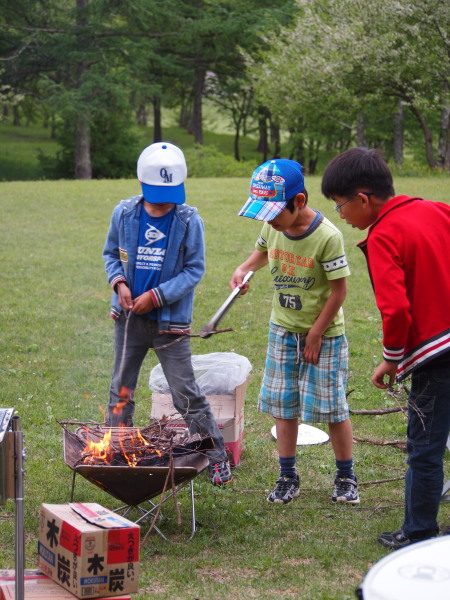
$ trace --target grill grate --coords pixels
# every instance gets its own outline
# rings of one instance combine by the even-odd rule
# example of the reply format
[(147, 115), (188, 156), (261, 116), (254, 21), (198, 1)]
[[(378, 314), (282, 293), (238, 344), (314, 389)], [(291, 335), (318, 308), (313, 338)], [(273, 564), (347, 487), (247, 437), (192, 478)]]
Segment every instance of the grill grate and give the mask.
[[(168, 455), (164, 460), (164, 464), (146, 466), (112, 465), (108, 464), (92, 465), (80, 464), (80, 456), (83, 451), (85, 444), (78, 434), (71, 431), (65, 426), (64, 431), (64, 463), (74, 471), (115, 498), (131, 506), (136, 506), (161, 494), (170, 468)], [(202, 438), (194, 448), (187, 446), (176, 446), (179, 452), (174, 452), (173, 461), (173, 472), (174, 484), (177, 486), (192, 480), (208, 466), (209, 462), (204, 450), (212, 449), (213, 445), (211, 438)], [(91, 430), (84, 428), (84, 435), (90, 435), (95, 442), (107, 432), (110, 428), (98, 426)], [(112, 442), (120, 435), (132, 435), (136, 428), (113, 428)]]

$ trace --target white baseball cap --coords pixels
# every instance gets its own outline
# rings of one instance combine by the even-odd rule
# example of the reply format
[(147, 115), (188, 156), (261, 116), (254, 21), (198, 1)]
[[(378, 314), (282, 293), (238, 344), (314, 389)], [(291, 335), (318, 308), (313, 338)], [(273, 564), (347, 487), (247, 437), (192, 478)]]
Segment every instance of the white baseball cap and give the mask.
[(185, 158), (183, 153), (179, 148), (172, 144), (165, 142), (159, 142), (150, 145), (143, 150), (137, 162), (137, 176), (142, 186), (142, 190), (145, 200), (150, 203), (169, 203), (182, 204), (186, 201), (184, 183), (187, 177), (187, 168)]

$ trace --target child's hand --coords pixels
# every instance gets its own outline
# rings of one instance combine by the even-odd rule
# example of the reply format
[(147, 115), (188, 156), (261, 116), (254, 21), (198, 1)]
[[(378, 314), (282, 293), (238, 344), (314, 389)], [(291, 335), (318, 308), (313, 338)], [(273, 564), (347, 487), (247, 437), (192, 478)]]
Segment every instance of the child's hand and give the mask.
[(243, 286), (242, 283), (243, 279), (248, 272), (240, 268), (237, 268), (233, 275), (229, 285), (233, 291), (238, 286), (241, 290), (241, 295), (245, 295), (249, 288), (249, 284), (247, 281)]
[[(375, 368), (373, 375), (371, 379), (372, 383), (377, 387), (381, 389), (386, 389), (393, 386), (395, 382), (395, 378), (397, 370), (397, 363), (384, 360)], [(389, 377), (388, 378), (388, 382), (385, 383), (385, 376)]]
[(124, 282), (120, 282), (117, 287), (118, 301), (120, 306), (127, 312), (133, 309), (133, 302), (131, 294), (131, 290), (129, 288)]
[(305, 360), (313, 364), (317, 364), (321, 347), (322, 341), (322, 336), (318, 334), (315, 334), (311, 329), (306, 336), (305, 347), (303, 353)]
[(132, 312), (135, 314), (140, 315), (145, 314), (151, 311), (154, 307), (151, 294), (149, 292), (145, 292), (145, 293), (137, 297), (134, 301)]

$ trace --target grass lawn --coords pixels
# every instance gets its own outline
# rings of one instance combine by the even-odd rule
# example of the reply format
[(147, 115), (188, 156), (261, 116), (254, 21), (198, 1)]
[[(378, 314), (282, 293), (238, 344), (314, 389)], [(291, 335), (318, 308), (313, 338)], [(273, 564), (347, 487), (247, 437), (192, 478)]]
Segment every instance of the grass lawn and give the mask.
[[(245, 449), (233, 483), (223, 489), (212, 487), (203, 473), (195, 481), (197, 517), (202, 526), (191, 542), (185, 543), (189, 525), (187, 491), (180, 494), (183, 523), (178, 531), (175, 511), (169, 503), (160, 526), (174, 542), (165, 542), (152, 532), (142, 550), (140, 589), (133, 599), (195, 600), (267, 599), (340, 600), (354, 598), (354, 590), (369, 568), (388, 552), (375, 543), (380, 531), (395, 529), (402, 523), (405, 454), (397, 448), (355, 442), (354, 457), (361, 488), (361, 506), (350, 508), (332, 505), (329, 499), (334, 473), (334, 459), (331, 444), (298, 447), (298, 465), (302, 479), (300, 497), (285, 507), (267, 505), (266, 495), (277, 477), (277, 446), (271, 435), (272, 420), (255, 409), (264, 362), (271, 294), (268, 273), (261, 271), (253, 277), (249, 294), (238, 300), (221, 324), (235, 330), (203, 340), (192, 338), (193, 354), (233, 351), (248, 357), (253, 367), (246, 395), (245, 418)], [(113, 321), (108, 317), (110, 296), (101, 255), (112, 209), (119, 199), (139, 192), (133, 180), (104, 181), (0, 182), (2, 258), (0, 365), (0, 407), (14, 407), (22, 420), (26, 450), (25, 504), (26, 568), (36, 566), (39, 505), (43, 503), (67, 503), (70, 499), (72, 472), (63, 462), (61, 420), (103, 421), (113, 357)], [(206, 226), (207, 272), (197, 291), (193, 329), (198, 332), (230, 293), (228, 282), (235, 267), (251, 252), (261, 225), (235, 216), (246, 198), (248, 178), (238, 179), (189, 179), (187, 185), (188, 203), (198, 207)], [(343, 230), (352, 273), (345, 308), (350, 355), (349, 403), (353, 410), (395, 407), (395, 399), (369, 383), (373, 368), (381, 360), (381, 327), (362, 253), (354, 246), (365, 234), (346, 226), (320, 194), (320, 178), (307, 178), (311, 206), (319, 209)], [(384, 416), (353, 416), (354, 436), (378, 440), (405, 440), (406, 421), (400, 412)], [(450, 197), (449, 178), (397, 179), (396, 191), (448, 202)], [(0, 568), (14, 568), (14, 502), (10, 500), (0, 510)], [(136, 426), (147, 424), (152, 399), (147, 376), (156, 363), (155, 354), (149, 354), (142, 370), (137, 393)], [(77, 478), (75, 501), (96, 502), (115, 509), (120, 503), (87, 481)], [(449, 525), (449, 503), (440, 508), (440, 524)], [(388, 483), (372, 483), (389, 478)]]

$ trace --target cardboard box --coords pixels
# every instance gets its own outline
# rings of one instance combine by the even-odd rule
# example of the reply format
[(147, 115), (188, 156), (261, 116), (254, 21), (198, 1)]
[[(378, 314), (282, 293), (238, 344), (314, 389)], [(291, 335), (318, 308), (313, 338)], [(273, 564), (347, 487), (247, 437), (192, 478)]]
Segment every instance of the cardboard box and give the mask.
[[(228, 395), (208, 395), (206, 397), (210, 404), (211, 409), (225, 440), (225, 446), (232, 466), (238, 465), (243, 452), (244, 442), (244, 412), (245, 396), (247, 384), (247, 380), (235, 388), (235, 393)], [(164, 415), (170, 418), (170, 424), (175, 427), (185, 425), (184, 421), (174, 407), (172, 401), (171, 394), (152, 393), (152, 404), (151, 417), (155, 419), (161, 419)]]
[[(52, 580), (37, 569), (25, 569), (24, 574), (24, 592), (25, 600), (76, 600), (75, 596)], [(0, 570), (0, 600), (15, 600), (15, 570)], [(113, 596), (113, 600), (132, 600), (130, 595)], [(111, 596), (107, 597), (103, 597), (97, 600), (111, 600)]]
[(120, 596), (138, 591), (139, 553), (139, 526), (119, 515), (95, 503), (71, 503), (62, 505), (42, 504), (40, 511), (38, 549), (38, 566), (42, 572), (79, 598), (98, 598), (108, 596)]

